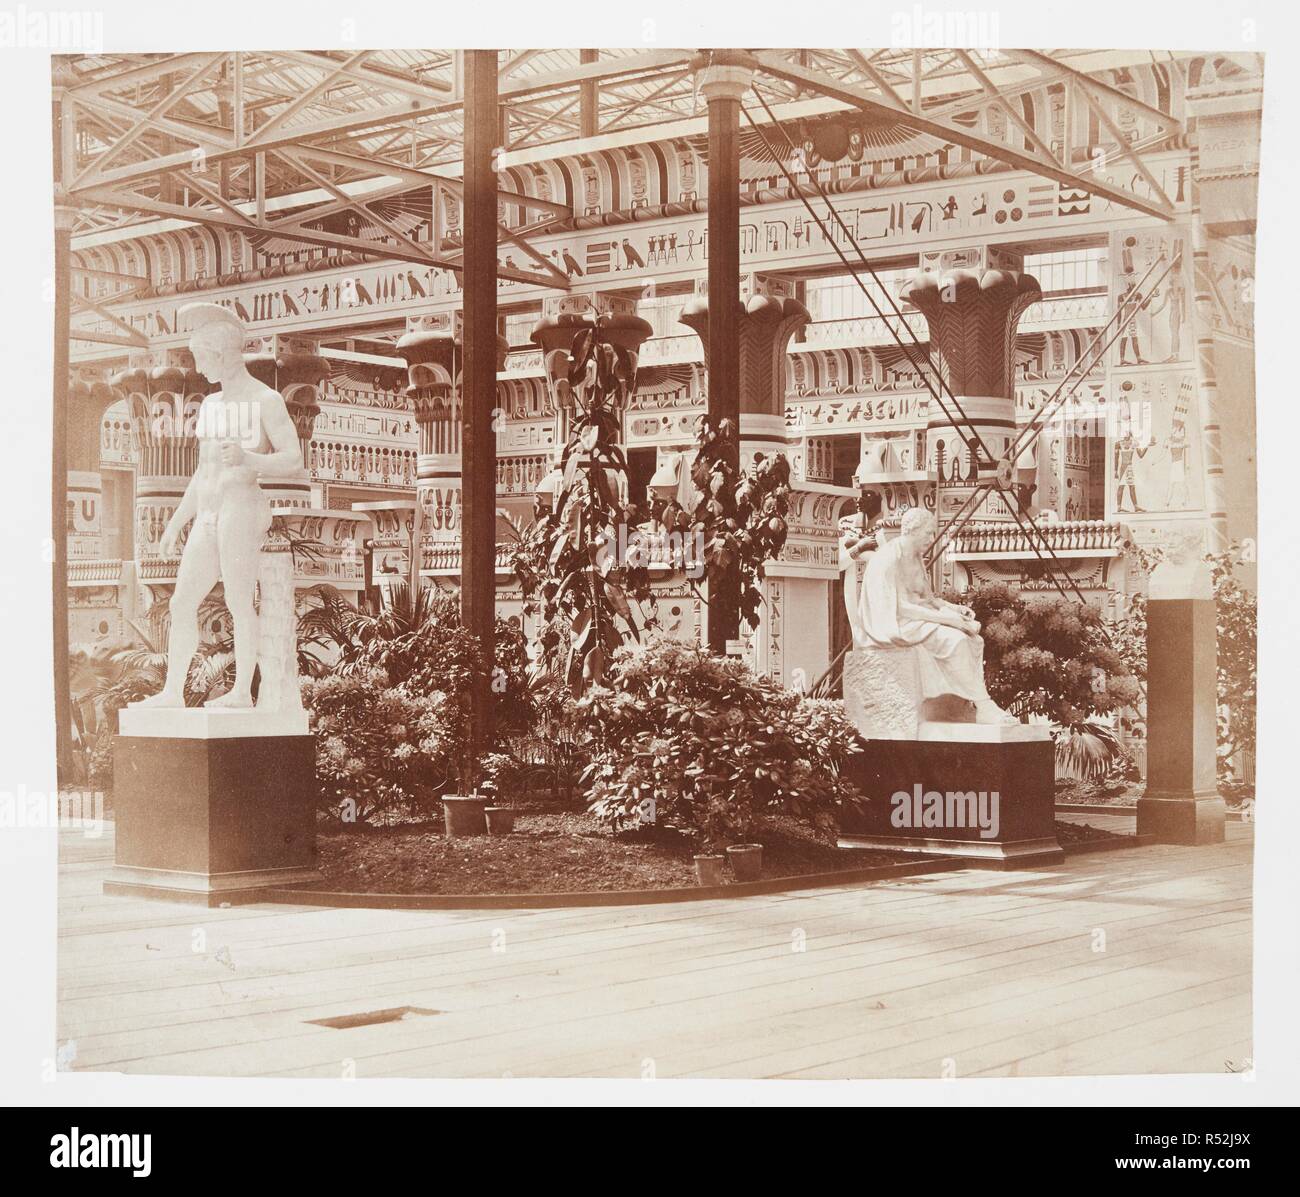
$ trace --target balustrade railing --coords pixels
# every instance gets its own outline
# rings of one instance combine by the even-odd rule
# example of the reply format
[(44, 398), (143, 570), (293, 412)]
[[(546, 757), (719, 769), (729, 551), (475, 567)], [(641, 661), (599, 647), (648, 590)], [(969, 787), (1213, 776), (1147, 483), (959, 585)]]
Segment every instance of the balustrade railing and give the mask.
[(955, 555), (998, 554), (1010, 553), (1037, 556), (1035, 545), (1045, 553), (1049, 548), (1056, 553), (1096, 552), (1113, 554), (1119, 552), (1123, 545), (1122, 527), (1118, 521), (1087, 520), (1040, 522), (1036, 525), (1041, 535), (1033, 538), (1017, 524), (995, 523), (970, 523), (955, 533), (951, 540), (951, 552)]

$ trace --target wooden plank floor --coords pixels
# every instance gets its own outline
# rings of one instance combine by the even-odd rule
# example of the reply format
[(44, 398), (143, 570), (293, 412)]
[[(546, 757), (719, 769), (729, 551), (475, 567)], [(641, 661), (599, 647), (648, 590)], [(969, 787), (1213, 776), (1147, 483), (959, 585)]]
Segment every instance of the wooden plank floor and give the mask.
[[(1227, 844), (1201, 848), (1161, 846), (1075, 856), (1059, 867), (1001, 873), (971, 870), (880, 883), (720, 902), (616, 908), (461, 912), (316, 909), (267, 905), (216, 910), (104, 897), (100, 889), (112, 856), (111, 831), (96, 840), (65, 831), (61, 856), (59, 980), (60, 1057), (68, 1068), (185, 1075), (741, 1077), (847, 1078), (1217, 1072), (1246, 1067), (1251, 1056), (1251, 825), (1229, 824)], [(312, 1021), (407, 1006), (430, 1012), (380, 1024), (334, 1029)]]

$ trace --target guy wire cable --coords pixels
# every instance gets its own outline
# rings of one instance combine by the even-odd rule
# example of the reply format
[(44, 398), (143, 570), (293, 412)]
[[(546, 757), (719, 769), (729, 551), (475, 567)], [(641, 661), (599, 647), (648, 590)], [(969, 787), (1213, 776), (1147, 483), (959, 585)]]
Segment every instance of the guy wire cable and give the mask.
[[(977, 446), (992, 464), (994, 459), (984, 442), (937, 369), (926, 354), (926, 364), (935, 375), (940, 385), (952, 401), (973, 439), (973, 443), (962, 430), (939, 394), (931, 384), (922, 365), (918, 363), (891, 324), (874, 296), (861, 280), (860, 274), (831, 236), (822, 220), (793, 178), (790, 172), (746, 107), (742, 104), (741, 109), (784, 175), (792, 190), (801, 201), (825, 238), (871, 304), (897, 344), (917, 371), (929, 392), (962, 439), (968, 450), (974, 451)], [(886, 288), (874, 271), (841, 220), (840, 224), (862, 260), (867, 270), (881, 287), (895, 309), (893, 314), (901, 319), (913, 339), (915, 348), (925, 353), (922, 344), (895, 305)], [(792, 149), (797, 148), (782, 127), (782, 132)], [(838, 213), (827, 199), (828, 209), (839, 219)], [(768, 107), (759, 92), (760, 103)]]
[[(935, 374), (939, 385), (951, 400), (990, 463), (994, 465), (994, 458), (948, 384), (934, 364), (924, 345), (917, 336), (891, 294), (866, 257), (860, 245), (825, 191), (814, 171), (808, 170), (809, 178), (842, 232), (853, 248), (861, 264), (877, 284), (889, 302), (893, 315), (902, 322), (917, 349), (925, 355), (927, 364)], [(834, 241), (801, 189), (797, 185), (782, 160), (777, 157), (766, 137), (746, 110), (746, 116), (779, 166), (790, 185), (813, 217), (824, 237), (850, 271), (901, 348), (906, 351), (895, 331), (869, 291), (862, 285), (858, 272), (847, 260)], [(791, 150), (797, 153), (798, 148), (757, 87), (754, 91), (769, 118), (781, 132)], [(939, 397), (934, 395), (944, 413), (956, 429), (956, 424)], [(970, 446), (963, 435), (963, 442)]]

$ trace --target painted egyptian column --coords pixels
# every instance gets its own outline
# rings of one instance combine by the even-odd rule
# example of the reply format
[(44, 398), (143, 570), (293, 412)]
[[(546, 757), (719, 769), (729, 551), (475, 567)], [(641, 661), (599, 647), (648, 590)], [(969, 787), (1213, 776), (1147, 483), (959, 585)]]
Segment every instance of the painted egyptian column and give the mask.
[[(979, 483), (1000, 475), (1004, 484), (1014, 484), (1020, 471), (1032, 469), (1034, 446), (1026, 445), (1013, 466), (1003, 461), (1017, 435), (1014, 389), (1014, 355), (1017, 325), (1025, 310), (1042, 297), (1037, 279), (1013, 269), (995, 268), (982, 259), (971, 269), (948, 269), (920, 272), (905, 284), (899, 297), (917, 307), (928, 323), (931, 349), (939, 352), (953, 399), (938, 388), (942, 403), (927, 399), (926, 468), (938, 477), (936, 511), (941, 527), (957, 516), (972, 497)], [(978, 521), (1013, 521), (1012, 510), (996, 492), (983, 498), (968, 514)]]
[(299, 440), (300, 469), (259, 478), (259, 485), (270, 501), (273, 520), (261, 548), (258, 570), (258, 629), (259, 709), (274, 711), (300, 711), (302, 707), (297, 665), (295, 564), (290, 537), (304, 532), (294, 515), (312, 510), (310, 476), (306, 464), (319, 406), (320, 388), (330, 369), (312, 342), (277, 334), (247, 339), (243, 356), (249, 375), (280, 393)]
[[(779, 280), (766, 280), (752, 274), (741, 276), (739, 347), (740, 351), (739, 434), (742, 469), (752, 462), (756, 453), (785, 453), (788, 449), (785, 420), (785, 401), (787, 389), (787, 350), (794, 333), (809, 322), (810, 316), (804, 305), (790, 295)], [(709, 360), (709, 314), (707, 296), (702, 293), (683, 308), (680, 321), (695, 331), (703, 343), (706, 366)]]
[[(542, 319), (532, 333), (532, 341), (542, 352), (548, 391), (555, 414), (551, 470), (536, 490), (539, 502), (552, 504), (559, 485), (559, 468), (570, 434), (572, 415), (577, 398), (568, 378), (571, 361), (570, 352), (579, 333), (587, 329), (595, 330), (597, 341), (617, 346), (638, 357), (641, 347), (652, 333), (652, 325), (635, 314), (635, 301), (599, 294), (569, 293), (544, 300)], [(612, 397), (612, 408), (621, 418), (631, 398), (629, 387), (620, 387), (620, 392)], [(620, 421), (620, 442), (625, 438)], [(584, 383), (575, 385), (580, 394)]]
[[(828, 592), (838, 579), (838, 518), (854, 495), (851, 490), (809, 476), (807, 460), (802, 475), (792, 469), (786, 543), (777, 561), (767, 563), (760, 586), (763, 598), (761, 627), (751, 630), (742, 622), (740, 632), (753, 668), (799, 690), (811, 685), (830, 660), (824, 638), (808, 638), (806, 612), (827, 610)], [(795, 333), (811, 320), (806, 307), (786, 292), (784, 283), (749, 274), (741, 279), (739, 334), (739, 432), (741, 469), (751, 467), (757, 455), (792, 455), (785, 417), (788, 383), (788, 348)], [(680, 321), (701, 336), (707, 366), (709, 359), (709, 314), (707, 298), (703, 293), (684, 307)], [(791, 669), (788, 657), (807, 663)], [(829, 463), (821, 461), (823, 476)]]
[(116, 624), (120, 632), (120, 611), (123, 606), (120, 560), (106, 558), (103, 481), (100, 469), (102, 422), (105, 411), (121, 396), (104, 379), (79, 374), (70, 379), (67, 443), (67, 515), (69, 606), (69, 636), (73, 643), (93, 640)]
[[(397, 349), (407, 363), (408, 383), (404, 393), (415, 415), (419, 433), (416, 488), (421, 530), (420, 572), (459, 576), (462, 499), (462, 409), (461, 404), (462, 314), (458, 311), (407, 318), (407, 331), (397, 343)], [(497, 336), (497, 370), (503, 369), (509, 341)]]
[(140, 457), (135, 489), (135, 562), (137, 579), (152, 603), (169, 595), (176, 579), (183, 538), (172, 553), (163, 552), (163, 535), (198, 465), (197, 417), (201, 401), (214, 387), (195, 367), (190, 351), (178, 348), (161, 354), (147, 351), (128, 356), (128, 368), (110, 379), (111, 385), (126, 398), (128, 412)]
[(69, 540), (68, 555), (70, 564), (99, 559), (102, 554), (102, 480), (98, 470), (75, 469), (69, 469), (67, 476), (67, 528)]
[(299, 474), (260, 479), (260, 485), (270, 500), (273, 513), (282, 514), (297, 509), (311, 509), (311, 484), (306, 464), (319, 407), (321, 386), (329, 374), (328, 362), (318, 353), (315, 344), (301, 338), (275, 334), (250, 338), (245, 342), (244, 357), (247, 370), (255, 379), (280, 393), (297, 432), (303, 456), (303, 468)]
[(120, 395), (108, 382), (98, 378), (74, 377), (69, 382), (68, 473), (68, 512), (69, 562), (98, 560), (103, 555), (102, 532), (102, 478), (99, 470), (101, 426), (105, 412)]
[(1256, 75), (1233, 69), (1214, 71), (1207, 62), (1188, 81), (1187, 102), (1190, 157), (1191, 242), (1194, 289), (1193, 306), (1197, 401), (1207, 517), (1207, 551), (1223, 552), (1242, 530), (1253, 530), (1253, 513), (1242, 520), (1235, 511), (1249, 512), (1251, 503), (1242, 496), (1254, 489), (1247, 485), (1230, 497), (1224, 459), (1241, 467), (1253, 452), (1253, 444), (1244, 443), (1230, 420), (1225, 427), (1223, 414), (1254, 404), (1252, 352), (1226, 343), (1218, 336), (1218, 307), (1254, 309), (1254, 274), (1215, 262), (1230, 237), (1248, 245), (1256, 229), (1261, 109), (1260, 81)]
[(459, 312), (407, 318), (408, 330), (396, 345), (407, 364), (409, 384), (404, 392), (415, 413), (419, 436), (416, 493), (422, 527), (419, 569), (451, 574), (458, 573), (462, 474), (460, 384), (461, 349)]

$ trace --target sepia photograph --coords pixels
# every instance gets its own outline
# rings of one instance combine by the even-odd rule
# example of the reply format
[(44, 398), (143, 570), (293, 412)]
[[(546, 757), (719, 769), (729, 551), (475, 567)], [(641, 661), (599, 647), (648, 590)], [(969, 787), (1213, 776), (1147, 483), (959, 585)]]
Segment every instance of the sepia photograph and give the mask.
[[(1292, 119), (1272, 98), (1296, 76), (1291, 22), (1279, 12), (1073, 10), (886, 8), (871, 12), (573, 12), (494, 4), (471, 16), (334, 9), (271, 14), (240, 4), (210, 15), (149, 7), (3, 13), (6, 109), (24, 132), (10, 235), (24, 256), (6, 303), (16, 355), (7, 628), (18, 645), (3, 701), (15, 760), (1, 786), (12, 903), (33, 910), (31, 970), (11, 974), (43, 1021), (5, 1018), (7, 1104), (47, 1109), (23, 1147), (40, 1174), (71, 1166), (162, 1177), (169, 1121), (97, 1122), (92, 1107), (339, 1103), (500, 1104), (995, 1104), (1160, 1107), (1095, 1136), (1096, 1168), (1244, 1169), (1268, 1145), (1241, 1108), (1295, 1103), (1300, 1046), (1262, 1028), (1298, 999), (1293, 788), (1284, 777), (1296, 554), (1284, 447), (1290, 397)], [(1274, 637), (1263, 664), (1275, 759), (1256, 826), (1260, 590)], [(1176, 1106), (1239, 1108), (1233, 1116), (1168, 1121)], [(1257, 358), (1256, 266), (1276, 272), (1260, 315)]]

